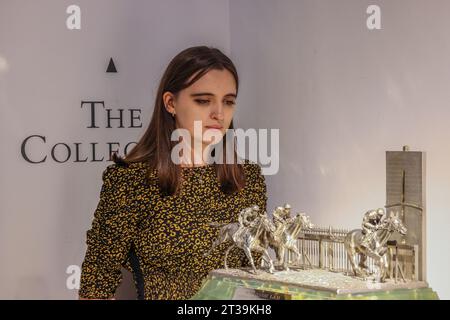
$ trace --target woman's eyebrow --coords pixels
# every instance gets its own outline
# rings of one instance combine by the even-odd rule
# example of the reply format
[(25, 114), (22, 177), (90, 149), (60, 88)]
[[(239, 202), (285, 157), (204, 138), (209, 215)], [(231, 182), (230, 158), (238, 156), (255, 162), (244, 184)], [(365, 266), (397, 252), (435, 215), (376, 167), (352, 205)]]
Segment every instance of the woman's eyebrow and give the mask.
[[(194, 93), (190, 94), (191, 97), (204, 96), (206, 95), (211, 96), (216, 96), (213, 93), (203, 92), (199, 93)], [(237, 97), (236, 94), (232, 93), (229, 93), (224, 96), (225, 97), (232, 97), (236, 98)]]

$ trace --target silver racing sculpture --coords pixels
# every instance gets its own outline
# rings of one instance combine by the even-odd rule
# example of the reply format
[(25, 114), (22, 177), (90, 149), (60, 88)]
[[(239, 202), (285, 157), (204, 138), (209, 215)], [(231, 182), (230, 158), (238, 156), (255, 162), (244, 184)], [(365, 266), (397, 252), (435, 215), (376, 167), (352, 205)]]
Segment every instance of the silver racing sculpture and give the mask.
[(260, 208), (256, 205), (243, 209), (239, 214), (238, 222), (225, 224), (214, 223), (210, 223), (211, 226), (220, 228), (218, 237), (214, 242), (210, 250), (204, 254), (208, 256), (215, 247), (227, 241), (231, 241), (231, 244), (226, 251), (223, 264), (227, 270), (227, 257), (230, 250), (236, 246), (244, 251), (250, 263), (253, 273), (258, 272), (251, 252), (257, 252), (262, 254), (262, 258), (268, 265), (268, 272), (272, 274), (275, 270), (273, 261), (269, 254), (268, 249), (271, 248), (275, 251), (278, 262), (286, 272), (289, 270), (285, 257), (285, 250), (292, 250), (299, 260), (301, 256), (296, 245), (297, 238), (300, 232), (305, 229), (311, 229), (313, 225), (310, 221), (309, 217), (302, 213), (291, 216), (291, 208), (289, 204), (286, 204), (282, 207), (277, 207), (272, 214), (273, 219), (270, 219), (267, 212), (260, 212)]
[[(262, 259), (266, 262), (268, 273), (275, 273), (275, 264), (283, 271), (290, 271), (286, 257), (288, 252), (294, 254), (296, 258), (296, 264), (300, 266), (300, 260), (302, 256), (297, 244), (300, 233), (311, 231), (314, 226), (310, 221), (310, 217), (303, 213), (291, 214), (291, 207), (289, 203), (275, 208), (271, 219), (266, 212), (261, 212), (260, 208), (256, 205), (243, 209), (238, 216), (238, 222), (228, 223), (210, 223), (210, 225), (219, 228), (218, 236), (205, 256), (210, 255), (214, 248), (223, 243), (229, 241), (230, 245), (225, 252), (224, 267), (228, 269), (227, 258), (230, 251), (234, 246), (243, 250), (251, 265), (251, 272), (256, 274), (258, 269), (255, 265), (252, 252), (262, 253)], [(397, 233), (403, 236), (408, 231), (397, 214), (392, 214), (387, 218), (384, 208), (366, 211), (363, 217), (362, 228), (352, 230), (338, 236), (330, 234), (331, 238), (344, 244), (346, 254), (354, 276), (364, 279), (370, 279), (375, 282), (384, 282), (388, 271), (388, 262), (387, 258), (388, 242), (392, 234)], [(372, 259), (375, 271), (370, 270), (366, 263), (368, 258)], [(269, 253), (269, 247), (275, 252), (276, 264)], [(310, 261), (307, 255), (303, 254), (307, 261)]]
[[(402, 151), (386, 151), (386, 205), (366, 211), (361, 215), (361, 219), (351, 229), (313, 225), (307, 215), (296, 210), (295, 215), (289, 203), (278, 207), (268, 214), (256, 205), (252, 205), (240, 211), (236, 223), (209, 223), (217, 229), (217, 237), (205, 255), (212, 254), (213, 249), (222, 244), (228, 245), (224, 258), (224, 269), (213, 270), (213, 274), (219, 277), (232, 277), (242, 279), (252, 279), (262, 284), (273, 283), (287, 283), (289, 287), (296, 288), (303, 286), (310, 289), (328, 290), (337, 294), (383, 291), (386, 296), (394, 295), (394, 288), (431, 290), (426, 282), (426, 251), (425, 164), (425, 153), (417, 151), (410, 151), (408, 146), (404, 146)], [(228, 269), (227, 260), (230, 250), (235, 247), (244, 251), (249, 261), (250, 268)], [(261, 264), (255, 262), (255, 253), (261, 254)], [(278, 286), (262, 287), (273, 292)], [(247, 282), (243, 287), (251, 286)], [(242, 296), (249, 292), (244, 290)], [(305, 297), (309, 294), (302, 292)]]

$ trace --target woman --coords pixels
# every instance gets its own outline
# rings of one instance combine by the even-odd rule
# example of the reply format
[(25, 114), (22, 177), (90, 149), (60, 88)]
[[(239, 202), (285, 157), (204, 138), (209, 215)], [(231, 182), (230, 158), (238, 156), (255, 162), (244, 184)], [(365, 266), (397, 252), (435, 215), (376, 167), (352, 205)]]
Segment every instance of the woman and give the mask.
[[(203, 256), (219, 233), (218, 229), (208, 224), (212, 222), (228, 223), (237, 221), (239, 211), (256, 204), (265, 213), (267, 200), (265, 179), (258, 164), (245, 160), (240, 163), (210, 163), (202, 158), (200, 162), (192, 161), (199, 149), (193, 148), (184, 149), (180, 158), (174, 161), (173, 149), (179, 142), (170, 140), (174, 130), (182, 129), (190, 133), (191, 141), (183, 136), (183, 147), (200, 142), (202, 152), (211, 150), (211, 140), (194, 134), (194, 121), (201, 121), (202, 131), (211, 131), (222, 138), (222, 148), (216, 148), (213, 152), (225, 156), (227, 151), (226, 129), (232, 129), (238, 85), (238, 77), (235, 67), (229, 58), (217, 49), (204, 46), (187, 48), (172, 59), (162, 77), (156, 97), (152, 119), (146, 132), (125, 158), (113, 155), (114, 164), (109, 165), (103, 173), (103, 182), (98, 205), (95, 211), (91, 229), (87, 231), (87, 248), (82, 267), (79, 295), (80, 299), (112, 299), (122, 278), (121, 266), (133, 273), (138, 299), (188, 299), (195, 295), (210, 271), (223, 267), (224, 252), (231, 243), (224, 243), (213, 250), (209, 256)], [(248, 267), (247, 259), (240, 249), (234, 248), (230, 253), (227, 260), (230, 267)], [(256, 263), (260, 263), (261, 256), (257, 255)], [(237, 157), (233, 147), (233, 160)]]

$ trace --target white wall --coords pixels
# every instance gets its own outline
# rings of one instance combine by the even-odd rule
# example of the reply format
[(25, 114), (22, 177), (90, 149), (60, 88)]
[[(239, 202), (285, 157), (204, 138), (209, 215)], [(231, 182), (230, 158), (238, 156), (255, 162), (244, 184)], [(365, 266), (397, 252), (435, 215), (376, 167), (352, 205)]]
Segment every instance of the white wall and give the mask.
[[(446, 247), (450, 240), (450, 205), (448, 201), (450, 193), (450, 123), (450, 38), (448, 34), (450, 5), (449, 1), (323, 1), (308, 1), (230, 0), (232, 56), (241, 74), (242, 84), (238, 107), (241, 127), (280, 128), (280, 173), (267, 177), (269, 188), (269, 209), (288, 201), (297, 210), (307, 211), (317, 225), (353, 228), (360, 225), (362, 214), (368, 209), (384, 206), (386, 198), (385, 175), (385, 150), (401, 150), (403, 145), (409, 145), (411, 150), (426, 151), (427, 163), (428, 265), (427, 280), (441, 298), (450, 299), (450, 254)], [(380, 5), (382, 29), (371, 31), (366, 28), (366, 8), (371, 4)]]
[[(63, 299), (77, 297), (77, 290), (66, 289), (66, 268), (70, 265), (81, 265), (85, 249), (85, 232), (89, 228), (98, 199), (101, 183), (101, 173), (108, 164), (106, 142), (118, 142), (122, 145), (139, 138), (147, 126), (153, 109), (154, 94), (163, 71), (172, 57), (187, 47), (202, 44), (216, 46), (228, 53), (230, 40), (228, 1), (195, 0), (185, 1), (168, 0), (152, 1), (99, 0), (95, 1), (81, 0), (74, 2), (81, 7), (81, 30), (69, 31), (66, 27), (66, 9), (74, 1), (22, 1), (0, 0), (0, 118), (2, 157), (0, 191), (0, 299), (40, 298)], [(101, 128), (89, 128), (89, 111), (81, 108), (81, 100), (105, 100), (105, 107), (113, 109), (115, 116), (119, 115), (117, 109), (141, 109), (142, 128), (107, 128), (103, 113), (98, 115)], [(50, 149), (56, 142), (81, 142), (81, 158), (89, 157), (87, 163), (74, 163), (72, 158), (63, 165), (50, 160)], [(22, 159), (20, 146), (24, 138), (33, 134), (46, 136), (46, 143), (31, 143), (28, 149), (37, 159), (47, 154), (47, 161), (39, 164), (31, 164)], [(98, 158), (105, 157), (103, 162), (91, 162), (90, 142), (98, 142)], [(105, 74), (110, 56), (114, 59), (119, 74)], [(125, 127), (129, 126), (129, 114), (125, 114)]]

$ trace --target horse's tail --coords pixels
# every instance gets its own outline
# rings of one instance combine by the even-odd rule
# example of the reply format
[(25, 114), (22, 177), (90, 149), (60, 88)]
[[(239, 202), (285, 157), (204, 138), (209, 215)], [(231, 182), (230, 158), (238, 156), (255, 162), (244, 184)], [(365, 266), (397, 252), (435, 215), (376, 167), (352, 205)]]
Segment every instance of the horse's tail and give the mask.
[(343, 243), (344, 241), (344, 246), (347, 252), (350, 253), (350, 251), (355, 249), (356, 248), (352, 248), (352, 243), (354, 242), (354, 238), (357, 232), (360, 231), (359, 229), (355, 229), (350, 231), (344, 236)]
[(350, 249), (349, 246), (351, 242), (352, 236), (352, 234), (354, 233), (351, 232), (347, 233), (343, 240), (344, 246), (347, 252)]

